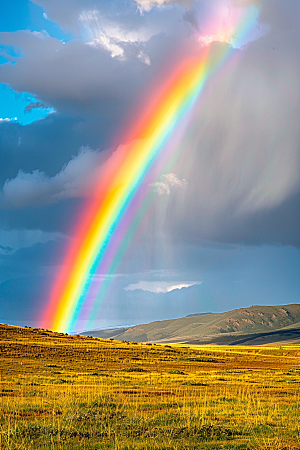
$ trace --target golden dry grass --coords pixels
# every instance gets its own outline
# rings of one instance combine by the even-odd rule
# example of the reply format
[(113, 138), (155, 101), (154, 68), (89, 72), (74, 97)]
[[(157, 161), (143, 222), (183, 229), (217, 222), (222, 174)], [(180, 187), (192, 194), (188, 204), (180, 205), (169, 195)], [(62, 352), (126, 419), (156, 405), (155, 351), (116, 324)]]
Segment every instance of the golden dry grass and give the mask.
[(1, 369), (0, 392), (0, 449), (65, 449), (179, 450), (184, 449), (256, 449), (283, 450), (300, 449), (299, 422), (300, 346), (261, 347), (187, 347), (129, 343), (84, 337), (66, 336), (41, 330), (4, 326), (0, 326)]

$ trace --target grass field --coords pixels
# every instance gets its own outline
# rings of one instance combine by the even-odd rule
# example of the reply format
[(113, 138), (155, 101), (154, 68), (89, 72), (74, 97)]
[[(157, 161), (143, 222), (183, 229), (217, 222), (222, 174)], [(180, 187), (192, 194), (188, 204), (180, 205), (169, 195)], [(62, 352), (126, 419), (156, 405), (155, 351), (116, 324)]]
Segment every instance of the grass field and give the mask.
[(124, 450), (147, 449), (152, 450), (207, 449), (300, 449), (299, 419), (300, 405), (300, 346), (262, 347), (189, 347), (129, 343), (53, 333), (41, 330), (0, 325), (1, 369), (0, 392), (0, 449), (65, 449), (120, 449)]

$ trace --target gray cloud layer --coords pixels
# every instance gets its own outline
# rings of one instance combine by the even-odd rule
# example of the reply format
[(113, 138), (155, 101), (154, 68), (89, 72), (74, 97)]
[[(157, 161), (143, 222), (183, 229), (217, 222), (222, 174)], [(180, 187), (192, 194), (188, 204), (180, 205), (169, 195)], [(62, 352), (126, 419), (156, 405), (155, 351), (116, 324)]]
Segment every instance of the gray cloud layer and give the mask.
[(64, 237), (61, 233), (52, 233), (46, 232), (39, 230), (0, 230), (0, 253), (5, 254), (10, 253), (10, 254), (22, 248), (30, 247), (37, 243), (45, 243), (51, 241), (55, 241)]
[(16, 178), (6, 181), (3, 187), (0, 197), (0, 207), (17, 208), (31, 205), (48, 204), (64, 199), (76, 197), (86, 197), (90, 195), (97, 181), (99, 167), (106, 156), (106, 152), (99, 153), (88, 148), (83, 148), (77, 156), (73, 158), (63, 167), (59, 173), (52, 177), (47, 176), (43, 171), (36, 170), (31, 173), (26, 173), (20, 170)]
[(185, 7), (189, 7), (193, 4), (195, 0), (135, 0), (136, 2), (139, 6), (142, 11), (149, 11), (155, 6), (163, 6), (170, 5), (175, 3), (180, 4)]
[[(300, 39), (299, 28), (290, 26), (300, 12), (298, 3), (290, 2), (288, 10), (280, 0), (263, 3), (260, 21), (270, 27), (270, 32), (241, 51), (236, 50), (231, 59), (232, 66), (225, 66), (201, 96), (187, 132), (175, 143), (183, 156), (178, 170), (173, 169), (178, 180), (186, 180), (189, 189), (176, 191), (168, 201), (161, 199), (165, 220), (163, 228), (185, 237), (222, 239), (224, 228), (236, 230), (242, 227), (251, 235), (244, 222), (251, 223), (263, 215), (273, 216), (299, 192), (299, 94), (300, 63), (297, 43)], [(217, 12), (217, 22), (222, 22), (222, 14), (233, 7), (244, 7), (258, 2), (240, 1), (205, 1), (170, 5), (166, 8), (151, 8), (154, 4), (164, 6), (172, 2), (141, 1), (125, 3), (116, 15), (116, 2), (71, 0), (63, 4), (59, 1), (35, 0), (44, 8), (48, 18), (55, 21), (63, 28), (77, 34), (78, 38), (65, 44), (44, 33), (21, 32), (0, 34), (2, 44), (13, 46), (22, 52), (23, 58), (15, 58), (16, 65), (7, 64), (0, 66), (0, 81), (8, 83), (19, 92), (26, 91), (33, 93), (41, 101), (61, 112), (84, 117), (81, 122), (74, 123), (73, 132), (79, 135), (84, 128), (90, 131), (84, 145), (100, 146), (101, 151), (109, 146), (104, 141), (105, 129), (109, 130), (111, 136), (117, 136), (114, 142), (126, 144), (118, 133), (122, 118), (129, 112), (133, 114), (135, 104), (147, 103), (148, 97), (144, 93), (152, 78), (160, 80), (162, 72), (168, 73), (169, 65), (163, 63), (171, 53), (174, 65), (199, 48), (199, 34), (210, 32), (205, 27), (211, 9)], [(14, 150), (14, 160), (19, 161), (19, 167), (13, 163), (2, 180), (1, 206), (15, 208), (53, 203), (61, 200), (87, 196), (91, 192), (97, 167), (101, 166), (103, 155), (89, 150), (76, 156), (77, 143), (57, 155), (54, 144), (51, 156), (43, 166), (37, 151), (33, 159), (28, 152), (28, 161), (21, 156), (22, 144)], [(151, 183), (168, 192), (170, 181), (159, 177)], [(298, 210), (294, 202), (289, 216), (296, 218)], [(143, 15), (137, 12), (137, 3), (144, 7)], [(54, 115), (53, 129), (57, 127), (60, 119)], [(2, 121), (1, 126), (17, 126)], [(97, 123), (101, 131), (96, 139)], [(91, 127), (91, 116), (97, 122)], [(283, 232), (282, 241), (287, 240)]]

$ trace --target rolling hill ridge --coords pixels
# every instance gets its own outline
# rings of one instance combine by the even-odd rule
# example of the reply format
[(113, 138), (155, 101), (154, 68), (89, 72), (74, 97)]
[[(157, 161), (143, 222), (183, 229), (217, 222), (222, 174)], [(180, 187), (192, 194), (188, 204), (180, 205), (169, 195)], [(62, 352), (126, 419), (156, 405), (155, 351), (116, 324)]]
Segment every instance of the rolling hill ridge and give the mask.
[(290, 305), (268, 306), (252, 306), (248, 308), (242, 308), (222, 313), (209, 313), (189, 316), (177, 319), (159, 321), (128, 327), (105, 330), (88, 331), (81, 334), (108, 339), (114, 339), (126, 341), (162, 343), (205, 344), (255, 345), (288, 342), (300, 343), (300, 304), (291, 304)]

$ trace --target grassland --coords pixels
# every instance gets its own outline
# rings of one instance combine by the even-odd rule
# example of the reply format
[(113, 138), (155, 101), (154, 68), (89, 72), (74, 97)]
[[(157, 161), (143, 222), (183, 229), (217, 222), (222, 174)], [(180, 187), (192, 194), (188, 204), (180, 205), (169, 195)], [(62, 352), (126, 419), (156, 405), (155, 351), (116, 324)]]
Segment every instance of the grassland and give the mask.
[(128, 450), (147, 449), (151, 450), (210, 449), (271, 449), (300, 449), (299, 419), (300, 405), (300, 346), (261, 347), (189, 347), (162, 345), (140, 344), (98, 339), (81, 336), (67, 336), (42, 330), (4, 326), (0, 325), (1, 370), (0, 389), (0, 448), (12, 450), (55, 449)]

